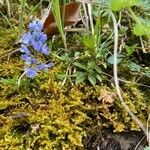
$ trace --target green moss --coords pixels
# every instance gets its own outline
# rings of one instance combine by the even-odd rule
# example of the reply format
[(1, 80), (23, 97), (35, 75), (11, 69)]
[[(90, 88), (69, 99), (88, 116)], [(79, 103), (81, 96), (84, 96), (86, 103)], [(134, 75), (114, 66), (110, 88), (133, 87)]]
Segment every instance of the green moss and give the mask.
[(1, 40), (0, 45), (0, 56), (4, 56), (3, 55), (8, 53), (9, 52), (13, 51), (15, 47), (14, 46), (17, 39), (18, 31), (17, 27), (16, 29), (12, 29), (2, 28), (0, 31), (0, 42)]
[[(29, 97), (31, 104), (29, 104), (26, 102), (22, 103), (18, 101), (14, 102), (15, 103), (15, 107), (9, 109), (9, 112), (6, 112), (9, 117), (3, 117), (8, 119), (6, 124), (3, 120), (3, 122), (8, 128), (4, 135), (4, 129), (1, 134), (2, 140), (0, 141), (2, 146), (7, 148), (10, 144), (10, 148), (15, 148), (16, 145), (23, 145), (25, 140), (26, 142), (25, 147), (27, 149), (31, 147), (38, 147), (38, 149), (65, 149), (69, 148), (74, 149), (77, 147), (82, 147), (82, 139), (85, 133), (81, 126), (82, 122), (84, 122), (87, 118), (83, 111), (83, 105), (81, 101), (82, 95), (77, 89), (72, 89), (69, 95), (67, 97), (61, 90), (58, 85), (48, 82), (50, 87), (52, 85), (54, 86), (54, 90), (48, 93), (52, 95), (48, 98), (47, 93), (45, 97), (40, 97), (36, 102), (36, 95), (33, 94), (31, 97)], [(29, 116), (24, 118), (24, 115), (20, 115), (22, 114), (28, 114)], [(53, 92), (58, 91), (57, 95), (53, 95)], [(16, 136), (22, 139), (16, 141)], [(7, 108), (3, 108), (5, 112)], [(10, 101), (13, 101), (12, 97)], [(19, 97), (19, 93), (18, 95), (17, 100)], [(73, 96), (76, 95), (76, 98)], [(42, 86), (42, 90), (44, 90), (43, 88)], [(23, 116), (23, 121), (22, 119)]]
[[(1, 124), (3, 125), (1, 129), (0, 136), (0, 144), (2, 148), (19, 149), (23, 147), (26, 149), (32, 147), (32, 149), (76, 149), (83, 149), (83, 139), (90, 129), (92, 130), (98, 126), (103, 127), (109, 127), (113, 126), (114, 131), (119, 131), (139, 130), (139, 127), (135, 123), (129, 116), (120, 103), (113, 88), (112, 89), (106, 86), (97, 86), (94, 88), (84, 84), (79, 86), (69, 87), (61, 87), (60, 83), (55, 81), (53, 73), (58, 70), (56, 66), (55, 68), (44, 75), (40, 74), (37, 78), (30, 82), (30, 84), (24, 85), (19, 89), (13, 89), (14, 85), (6, 84), (0, 85), (0, 87), (2, 90), (1, 94), (4, 96), (0, 99), (1, 105), (0, 109), (2, 118)], [(143, 95), (137, 87), (132, 85), (128, 86), (127, 85), (123, 87), (125, 88), (124, 97), (131, 110), (145, 123), (147, 118), (147, 106)]]
[[(62, 68), (59, 64), (57, 65), (47, 72), (42, 72), (34, 79), (27, 79), (25, 76), (21, 81), (20, 87), (17, 86), (17, 82), (20, 75), (22, 74), (24, 65), (20, 58), (19, 52), (18, 54), (11, 57), (8, 64), (5, 58), (0, 65), (0, 72), (1, 76), (0, 83), (0, 127), (0, 149), (14, 149), (18, 150), (23, 149), (33, 149), (38, 150), (42, 149), (49, 150), (65, 150), (69, 149), (73, 150), (78, 149), (84, 149), (83, 142), (84, 137), (92, 131), (96, 132), (97, 128), (107, 127), (108, 128), (113, 127), (113, 130), (117, 132), (135, 130), (139, 130), (139, 128), (136, 124), (130, 117), (121, 104), (117, 97), (114, 87), (106, 85), (98, 85), (94, 87), (88, 85), (84, 83), (77, 86), (61, 86), (62, 83), (56, 78), (56, 74), (58, 74)], [(144, 93), (136, 86), (132, 84), (122, 86), (124, 99), (130, 108), (145, 125), (148, 118), (148, 110), (149, 98), (148, 94)], [(5, 39), (0, 45), (1, 49), (0, 53), (3, 54), (8, 50), (14, 50), (14, 47), (9, 42), (13, 42), (16, 34), (8, 36), (12, 31), (6, 31), (8, 38)], [(3, 32), (1, 30), (0, 34), (4, 36)]]

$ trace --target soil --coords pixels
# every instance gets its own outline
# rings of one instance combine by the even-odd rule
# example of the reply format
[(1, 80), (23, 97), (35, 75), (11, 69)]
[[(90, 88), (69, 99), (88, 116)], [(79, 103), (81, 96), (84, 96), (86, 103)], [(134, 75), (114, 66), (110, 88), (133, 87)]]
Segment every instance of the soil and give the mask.
[(86, 141), (85, 144), (86, 145), (85, 147), (86, 149), (84, 150), (143, 150), (146, 145), (146, 139), (143, 133), (141, 132), (133, 131), (129, 132), (115, 133), (110, 130), (102, 130), (104, 131), (100, 131), (95, 135), (91, 135), (87, 137), (88, 138), (84, 140)]

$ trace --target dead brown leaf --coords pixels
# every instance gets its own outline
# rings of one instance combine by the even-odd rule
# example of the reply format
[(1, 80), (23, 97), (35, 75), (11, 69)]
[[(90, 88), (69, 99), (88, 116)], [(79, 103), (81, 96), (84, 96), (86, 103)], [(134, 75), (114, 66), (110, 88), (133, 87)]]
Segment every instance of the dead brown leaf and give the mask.
[(107, 103), (112, 104), (113, 103), (116, 96), (117, 95), (113, 92), (111, 92), (105, 89), (101, 89), (100, 91), (100, 95), (99, 100), (102, 100), (103, 103)]
[[(80, 16), (80, 4), (82, 3), (78, 2), (71, 2), (73, 3), (66, 4), (64, 8), (64, 6), (60, 6), (60, 14), (62, 19), (63, 11), (64, 10), (65, 10), (64, 21), (64, 27), (71, 25), (77, 22)], [(49, 15), (46, 19), (44, 23), (44, 30), (48, 36), (51, 36), (59, 32), (57, 25), (55, 21), (55, 20), (52, 10)]]

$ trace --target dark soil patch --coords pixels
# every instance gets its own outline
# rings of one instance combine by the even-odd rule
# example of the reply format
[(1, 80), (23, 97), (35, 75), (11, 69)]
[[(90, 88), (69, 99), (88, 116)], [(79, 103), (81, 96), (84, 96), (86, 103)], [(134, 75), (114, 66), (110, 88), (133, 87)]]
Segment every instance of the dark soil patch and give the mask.
[(97, 134), (91, 135), (88, 136), (86, 140), (85, 138), (85, 150), (135, 150), (136, 147), (136, 150), (143, 150), (146, 145), (146, 140), (143, 133), (142, 132), (132, 131), (130, 132), (114, 133), (112, 131), (108, 130), (101, 130), (103, 131), (99, 131)]

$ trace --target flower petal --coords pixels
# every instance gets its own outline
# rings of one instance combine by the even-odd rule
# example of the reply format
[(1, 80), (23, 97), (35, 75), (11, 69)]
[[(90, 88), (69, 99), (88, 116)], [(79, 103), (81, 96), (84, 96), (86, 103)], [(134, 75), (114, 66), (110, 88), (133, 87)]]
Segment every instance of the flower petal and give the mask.
[(40, 41), (44, 43), (47, 39), (47, 35), (43, 33), (41, 36)]
[(47, 64), (45, 64), (45, 68), (50, 68), (55, 65), (51, 62)]
[(24, 54), (20, 57), (25, 61), (25, 63), (28, 65), (35, 64), (39, 64), (38, 60), (28, 55)]
[(30, 52), (28, 48), (23, 44), (21, 46), (21, 50), (19, 50), (27, 55), (30, 55)]
[(20, 56), (22, 57), (21, 58), (25, 61), (27, 65), (30, 65), (31, 63), (31, 57), (25, 54), (24, 54)]
[(44, 70), (45, 69), (45, 65), (41, 64), (42, 65), (37, 65), (36, 68), (38, 70)]
[(33, 22), (29, 24), (29, 29), (32, 31), (41, 31), (43, 29), (43, 25), (41, 21), (37, 20), (34, 20)]
[(36, 42), (35, 41), (34, 48), (35, 50), (39, 52), (41, 51), (43, 43), (40, 41)]
[(26, 68), (26, 76), (30, 78), (34, 78), (37, 74), (37, 71), (35, 69), (31, 68)]
[(46, 54), (44, 55), (48, 55), (50, 53), (50, 49), (48, 48), (46, 44), (45, 43), (42, 47), (41, 53)]
[(24, 35), (22, 38), (22, 42), (23, 44), (27, 44), (28, 45), (29, 44), (31, 39), (32, 39), (31, 33), (29, 32), (28, 32), (25, 34)]

